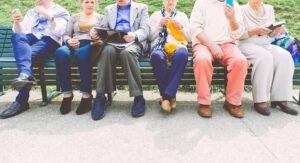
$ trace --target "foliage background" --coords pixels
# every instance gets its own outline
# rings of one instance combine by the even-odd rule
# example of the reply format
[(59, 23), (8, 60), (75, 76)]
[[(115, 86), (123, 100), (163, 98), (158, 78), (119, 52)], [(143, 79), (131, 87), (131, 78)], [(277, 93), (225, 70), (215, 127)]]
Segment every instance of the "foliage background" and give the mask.
[[(275, 8), (276, 15), (276, 19), (279, 20), (285, 19), (287, 22), (287, 26), (292, 35), (296, 36), (296, 37), (300, 38), (300, 0), (264, 0), (265, 3), (273, 5)], [(15, 8), (20, 8), (23, 14), (30, 8), (34, 7), (34, 0), (0, 0), (0, 25), (11, 25), (12, 23), (10, 12)], [(79, 4), (79, 0), (53, 0), (57, 3), (67, 8), (70, 13), (77, 13), (80, 9)], [(179, 0), (177, 7), (179, 10), (184, 12), (188, 15), (190, 15), (195, 0)], [(149, 5), (149, 15), (162, 7), (162, 0), (135, 0), (137, 2), (141, 2)], [(98, 12), (103, 13), (103, 10), (106, 5), (111, 4), (115, 2), (115, 0), (99, 0), (98, 8)], [(236, 0), (241, 4), (245, 4), (248, 0)]]

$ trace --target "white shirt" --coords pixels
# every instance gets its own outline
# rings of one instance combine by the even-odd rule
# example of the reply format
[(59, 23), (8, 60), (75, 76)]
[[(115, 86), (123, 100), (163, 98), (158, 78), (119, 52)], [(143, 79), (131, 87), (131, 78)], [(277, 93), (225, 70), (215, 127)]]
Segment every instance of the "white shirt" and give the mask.
[[(50, 7), (46, 9), (53, 17), (56, 23), (56, 25), (55, 29), (52, 28), (49, 21), (46, 17), (39, 14), (34, 11), (36, 10), (32, 9), (28, 10), (28, 11), (24, 17), (23, 21), (20, 24), (22, 31), (22, 33), (28, 34), (31, 33), (38, 39), (40, 39), (44, 36), (48, 36), (50, 37), (57, 42), (57, 43), (62, 44), (62, 37), (65, 32), (67, 24), (68, 18), (69, 20), (69, 15), (68, 11), (63, 8), (59, 5), (54, 3), (52, 3)], [(14, 27), (13, 30), (14, 32)]]
[(229, 22), (225, 15), (224, 11), (225, 7), (225, 1), (221, 2), (217, 0), (197, 0), (193, 8), (190, 21), (191, 28), (190, 31), (192, 38), (193, 45), (199, 43), (199, 40), (195, 37), (202, 32), (207, 35), (210, 40), (218, 44), (222, 44), (228, 42), (234, 42), (241, 37), (244, 31), (244, 27), (243, 20), (240, 7), (238, 3), (234, 1), (234, 6), (233, 6), (235, 14), (236, 19), (239, 26), (238, 30), (233, 31), (231, 30)]

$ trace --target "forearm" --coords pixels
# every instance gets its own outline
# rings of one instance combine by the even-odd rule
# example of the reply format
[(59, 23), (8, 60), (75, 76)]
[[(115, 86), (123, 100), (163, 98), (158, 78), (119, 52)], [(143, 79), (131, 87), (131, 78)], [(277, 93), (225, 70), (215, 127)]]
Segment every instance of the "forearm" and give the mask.
[(205, 46), (209, 47), (209, 49), (212, 45), (216, 44), (214, 42), (210, 40), (204, 32), (199, 33), (196, 37), (197, 38), (199, 42)]
[(250, 31), (247, 31), (248, 35), (248, 37), (253, 37), (251, 36), (257, 35), (256, 31), (252, 30), (248, 30)]
[(236, 20), (237, 19), (232, 19), (234, 20), (229, 20), (230, 27), (232, 31), (235, 31), (239, 29), (239, 25)]
[(56, 28), (56, 21), (54, 20), (49, 20), (51, 28), (54, 29)]
[(13, 28), (14, 26), (14, 32), (22, 32), (22, 28), (20, 24), (21, 23), (14, 23)]

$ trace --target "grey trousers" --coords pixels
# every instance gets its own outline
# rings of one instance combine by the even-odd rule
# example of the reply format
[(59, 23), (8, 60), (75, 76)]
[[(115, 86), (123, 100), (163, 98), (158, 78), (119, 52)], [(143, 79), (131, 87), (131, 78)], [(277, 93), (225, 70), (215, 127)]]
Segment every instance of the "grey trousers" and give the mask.
[(122, 66), (124, 72), (127, 77), (129, 88), (129, 93), (130, 97), (139, 96), (143, 94), (142, 89), (142, 85), (140, 68), (138, 59), (142, 52), (142, 50), (140, 46), (136, 44), (133, 44), (126, 48), (127, 49), (120, 50), (111, 45), (106, 45), (103, 49), (99, 58), (97, 65), (97, 74), (96, 89), (97, 93), (110, 93), (114, 91), (114, 84), (115, 80), (114, 78), (117, 60), (120, 59)]
[(240, 49), (247, 59), (252, 65), (252, 78), (251, 76), (252, 84), (252, 92), (254, 104), (255, 103), (267, 102), (269, 99), (272, 101), (291, 101), (292, 99), (293, 78), (294, 68), (294, 64), (290, 53), (282, 48), (274, 45), (260, 45), (248, 42), (244, 42), (242, 41), (239, 46)]

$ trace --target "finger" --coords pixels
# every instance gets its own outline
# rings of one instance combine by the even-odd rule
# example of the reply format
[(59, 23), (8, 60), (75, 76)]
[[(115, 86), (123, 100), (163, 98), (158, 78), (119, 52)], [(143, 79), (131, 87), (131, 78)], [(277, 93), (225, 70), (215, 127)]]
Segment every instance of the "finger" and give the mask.
[(268, 28), (263, 27), (262, 30), (267, 32), (271, 32), (273, 31)]

